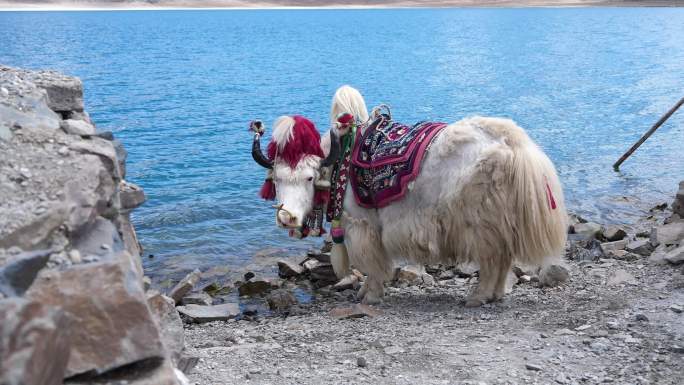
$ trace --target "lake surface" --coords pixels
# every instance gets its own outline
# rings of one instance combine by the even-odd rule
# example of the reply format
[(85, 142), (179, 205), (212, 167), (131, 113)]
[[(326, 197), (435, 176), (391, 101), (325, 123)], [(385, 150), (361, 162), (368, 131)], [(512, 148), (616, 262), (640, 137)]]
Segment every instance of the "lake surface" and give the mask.
[(425, 119), (452, 121), (476, 114), (514, 118), (544, 148), (559, 169), (570, 209), (599, 222), (629, 222), (657, 203), (671, 200), (678, 180), (684, 179), (684, 110), (680, 111), (625, 163), (621, 173), (612, 172), (611, 164), (684, 94), (684, 9), (591, 9), (315, 10), (91, 12), (0, 12), (0, 63), (14, 66), (57, 69), (84, 79), (87, 109), (100, 129), (113, 131), (129, 150), (128, 179), (144, 187), (149, 201), (134, 213), (134, 222), (147, 253), (156, 257), (144, 260), (151, 273), (219, 265), (244, 266), (256, 251), (269, 246), (302, 251), (319, 241), (293, 241), (275, 227), (271, 205), (256, 198), (265, 172), (251, 160), (247, 122), (258, 117), (270, 123), (279, 115), (300, 113), (311, 118), (324, 130), (331, 96), (337, 87), (347, 82), (361, 89), (370, 105), (389, 103), (397, 119), (408, 123)]

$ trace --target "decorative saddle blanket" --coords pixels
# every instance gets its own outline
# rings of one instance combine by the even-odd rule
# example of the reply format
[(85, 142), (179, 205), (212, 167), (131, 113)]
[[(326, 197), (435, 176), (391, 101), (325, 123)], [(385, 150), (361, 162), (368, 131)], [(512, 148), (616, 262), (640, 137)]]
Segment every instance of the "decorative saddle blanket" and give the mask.
[(425, 122), (420, 122), (412, 126), (408, 126), (391, 120), (387, 115), (382, 115), (368, 127), (363, 135), (358, 134), (351, 157), (350, 179), (357, 203), (366, 208), (382, 208), (403, 197), (407, 191), (409, 183), (414, 180), (418, 175), (423, 158), (435, 137), (446, 125), (445, 123)]

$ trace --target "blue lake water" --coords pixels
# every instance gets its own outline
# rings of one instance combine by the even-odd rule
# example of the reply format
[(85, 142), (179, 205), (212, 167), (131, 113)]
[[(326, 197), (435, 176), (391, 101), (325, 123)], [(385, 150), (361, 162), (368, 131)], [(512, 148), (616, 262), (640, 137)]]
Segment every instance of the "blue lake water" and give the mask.
[(678, 180), (684, 179), (684, 109), (674, 116), (615, 174), (610, 165), (684, 94), (684, 9), (590, 9), (302, 10), (105, 12), (0, 12), (0, 63), (14, 66), (57, 69), (84, 79), (87, 108), (100, 129), (113, 131), (129, 149), (128, 179), (144, 187), (149, 201), (134, 213), (134, 221), (147, 253), (156, 257), (145, 261), (151, 271), (245, 264), (258, 249), (274, 247), (302, 250), (315, 243), (291, 240), (275, 227), (270, 203), (255, 198), (265, 172), (250, 159), (247, 122), (258, 117), (270, 123), (281, 114), (302, 114), (313, 119), (324, 131), (331, 96), (337, 87), (348, 82), (362, 90), (369, 104), (389, 103), (399, 121), (412, 122), (425, 119), (453, 121), (475, 114), (510, 117), (519, 123), (542, 146), (556, 164), (564, 184), (569, 207), (580, 214), (602, 222), (630, 222), (653, 205), (671, 199)]

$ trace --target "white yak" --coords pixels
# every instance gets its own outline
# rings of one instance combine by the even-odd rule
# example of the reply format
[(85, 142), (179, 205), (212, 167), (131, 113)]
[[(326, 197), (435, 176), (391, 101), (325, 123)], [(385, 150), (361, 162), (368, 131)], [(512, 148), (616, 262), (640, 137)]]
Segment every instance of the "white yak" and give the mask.
[[(513, 262), (544, 267), (558, 262), (564, 250), (567, 226), (562, 187), (552, 162), (521, 128), (508, 118), (470, 117), (448, 125), (435, 136), (423, 159), (419, 174), (409, 187), (403, 198), (381, 208), (364, 208), (359, 205), (350, 185), (344, 198), (342, 222), (344, 240), (350, 263), (369, 275), (360, 293), (365, 303), (378, 303), (384, 295), (384, 282), (392, 277), (395, 259), (418, 264), (456, 264), (475, 261), (481, 269), (477, 288), (468, 295), (465, 306), (476, 306), (500, 299), (504, 295), (506, 278)], [(259, 146), (259, 134), (254, 137), (253, 156), (261, 165), (272, 169), (277, 206), (276, 223), (282, 227), (295, 228), (302, 226), (303, 221), (314, 205), (314, 181), (319, 175), (321, 166), (332, 166), (339, 157), (339, 134), (333, 131), (321, 142), (322, 152), (331, 154), (324, 158), (320, 151), (304, 151), (294, 163), (290, 152), (303, 150), (296, 143), (309, 140), (297, 124), (303, 117), (280, 117), (275, 124), (268, 158), (263, 155)], [(335, 93), (330, 114), (332, 124), (340, 113), (351, 113), (357, 120), (359, 130), (367, 128), (368, 115), (362, 95), (352, 87), (344, 86)], [(345, 269), (346, 261), (333, 261), (337, 270)]]

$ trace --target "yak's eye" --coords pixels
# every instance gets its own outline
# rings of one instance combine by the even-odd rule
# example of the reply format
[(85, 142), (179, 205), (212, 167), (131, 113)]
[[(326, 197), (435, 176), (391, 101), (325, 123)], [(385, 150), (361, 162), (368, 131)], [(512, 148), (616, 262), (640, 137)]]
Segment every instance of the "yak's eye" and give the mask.
[(308, 177), (307, 179), (308, 181), (312, 181), (313, 179), (313, 177)]

